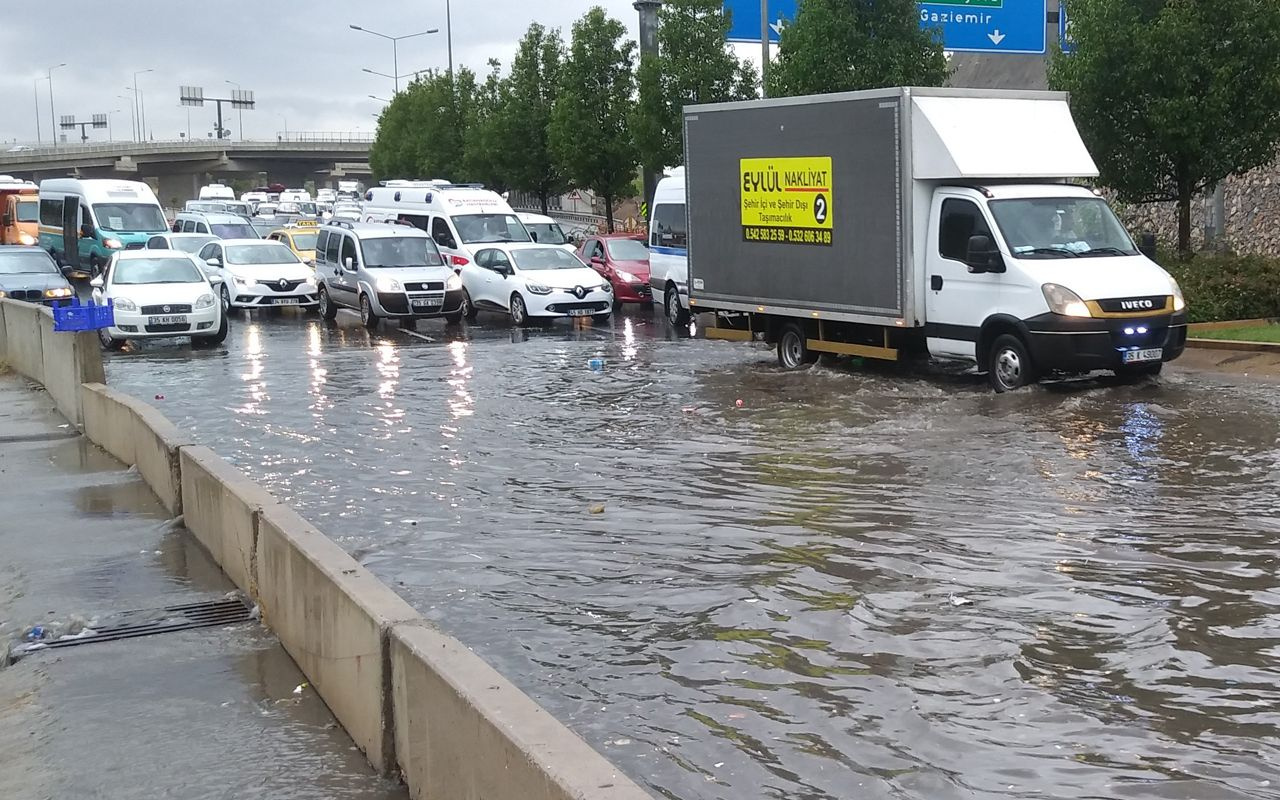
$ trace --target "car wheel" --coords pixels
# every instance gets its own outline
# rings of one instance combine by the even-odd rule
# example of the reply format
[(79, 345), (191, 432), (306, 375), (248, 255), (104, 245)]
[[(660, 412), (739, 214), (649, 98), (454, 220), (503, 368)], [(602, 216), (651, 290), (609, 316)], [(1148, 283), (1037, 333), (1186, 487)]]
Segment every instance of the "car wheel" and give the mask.
[(468, 291), (464, 288), (462, 307), (460, 315), (470, 322), (474, 322), (478, 315), (478, 310), (473, 303)]
[(368, 295), (361, 295), (360, 301), (361, 309), (361, 320), (364, 326), (369, 330), (375, 330), (378, 326), (379, 320), (372, 308)]
[(524, 300), (518, 293), (511, 296), (509, 308), (513, 324), (519, 327), (528, 327), (531, 323)]
[(788, 370), (795, 369), (812, 364), (817, 360), (818, 354), (810, 351), (807, 345), (807, 337), (800, 323), (792, 322), (784, 325), (779, 336), (777, 347), (777, 356), (779, 365), (783, 368)]
[(333, 321), (336, 317), (338, 309), (333, 303), (325, 287), (321, 286), (318, 290), (318, 307), (320, 315), (327, 321)]
[(229, 321), (227, 316), (224, 312), (221, 316), (219, 328), (215, 334), (193, 338), (193, 346), (200, 347), (213, 347), (221, 344), (226, 340), (229, 330)]
[(221, 303), (224, 316), (231, 310), (231, 298), (228, 290), (225, 285), (221, 287), (220, 292)]
[(1027, 349), (1019, 337), (1009, 334), (1004, 334), (997, 337), (992, 345), (988, 361), (988, 375), (992, 388), (999, 393), (1015, 390), (1035, 381), (1035, 375), (1033, 365)]
[(669, 284), (666, 290), (665, 299), (665, 307), (667, 319), (672, 325), (677, 327), (688, 325), (689, 321), (689, 312), (680, 305), (678, 290), (674, 284)]
[(98, 335), (103, 348), (112, 351), (117, 351), (123, 348), (127, 340), (111, 338), (106, 328), (102, 328), (98, 330)]

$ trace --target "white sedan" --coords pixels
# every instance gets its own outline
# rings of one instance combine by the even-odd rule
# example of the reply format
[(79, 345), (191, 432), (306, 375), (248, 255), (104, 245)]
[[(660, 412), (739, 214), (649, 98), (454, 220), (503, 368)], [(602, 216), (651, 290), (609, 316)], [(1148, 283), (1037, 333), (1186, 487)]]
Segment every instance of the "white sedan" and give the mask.
[(206, 276), (194, 256), (175, 250), (144, 249), (118, 252), (109, 262), (105, 274), (91, 280), (93, 300), (100, 304), (110, 300), (114, 306), (114, 326), (98, 330), (103, 346), (109, 349), (119, 349), (130, 339), (190, 336), (195, 345), (211, 345), (223, 342), (228, 334), (228, 320), (216, 296), (222, 278)]
[(224, 308), (258, 308), (288, 306), (316, 307), (318, 303), (318, 290), (313, 269), (299, 259), (287, 245), (276, 241), (245, 239), (230, 239), (211, 242), (200, 250), (199, 257), (211, 274), (220, 275), (223, 279), (221, 294)]
[(589, 317), (598, 322), (606, 322), (610, 318), (614, 302), (611, 285), (572, 253), (558, 246), (518, 243), (495, 244), (488, 246), (478, 243), (474, 260), (462, 268), (467, 318), (474, 319), (478, 311), (485, 310), (508, 314), (516, 325), (527, 326), (541, 319), (557, 317)]

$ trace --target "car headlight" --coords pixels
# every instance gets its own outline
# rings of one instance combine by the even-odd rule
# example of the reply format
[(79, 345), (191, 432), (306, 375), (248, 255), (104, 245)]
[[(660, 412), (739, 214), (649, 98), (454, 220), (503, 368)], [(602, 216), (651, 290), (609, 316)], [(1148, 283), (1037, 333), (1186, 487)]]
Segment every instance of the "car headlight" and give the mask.
[(1058, 284), (1048, 283), (1042, 286), (1043, 295), (1051, 311), (1056, 314), (1071, 317), (1082, 317), (1086, 318), (1092, 316), (1087, 305), (1078, 295), (1069, 289)]
[(635, 275), (624, 270), (614, 270), (619, 279), (627, 283), (636, 283), (638, 280)]
[(1, 290), (0, 291), (0, 299), (7, 297), (7, 293), (5, 291)]
[(194, 307), (197, 309), (203, 309), (212, 307), (215, 301), (213, 294), (207, 294), (200, 297), (196, 302)]
[(70, 297), (72, 294), (72, 289), (64, 287), (60, 288), (48, 289), (44, 291), (44, 296), (47, 298), (57, 298)]
[(612, 292), (612, 284), (606, 282), (598, 288), (606, 292)]
[(375, 282), (376, 287), (379, 291), (390, 292), (398, 292), (403, 290), (400, 281), (393, 279), (379, 277)]
[(103, 243), (106, 248), (111, 249), (123, 249), (123, 244), (120, 240), (113, 238), (106, 238)]
[(529, 292), (539, 295), (547, 295), (553, 292), (551, 288), (543, 284), (528, 282), (526, 286)]
[(125, 311), (137, 311), (137, 306), (131, 299), (120, 297), (111, 298), (114, 309)]
[(453, 272), (446, 281), (446, 288), (450, 291), (454, 291), (463, 288), (463, 282), (461, 276)]
[(1173, 298), (1173, 307), (1175, 312), (1184, 310), (1187, 306), (1182, 292), (1176, 279), (1170, 278), (1171, 287)]
[(29, 246), (36, 245), (37, 239), (28, 233), (24, 232), (21, 232), (18, 237), (19, 244)]

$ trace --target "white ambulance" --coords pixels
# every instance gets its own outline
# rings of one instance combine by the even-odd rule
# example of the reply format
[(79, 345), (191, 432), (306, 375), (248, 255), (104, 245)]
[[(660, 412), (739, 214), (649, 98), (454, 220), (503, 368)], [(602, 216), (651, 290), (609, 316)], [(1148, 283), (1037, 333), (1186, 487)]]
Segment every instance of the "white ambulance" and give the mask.
[(475, 252), (493, 243), (532, 242), (530, 234), (515, 212), (501, 196), (478, 185), (460, 185), (441, 180), (414, 181), (392, 180), (367, 190), (361, 219), (366, 222), (405, 222), (427, 232), (454, 268), (460, 270), (475, 261)]

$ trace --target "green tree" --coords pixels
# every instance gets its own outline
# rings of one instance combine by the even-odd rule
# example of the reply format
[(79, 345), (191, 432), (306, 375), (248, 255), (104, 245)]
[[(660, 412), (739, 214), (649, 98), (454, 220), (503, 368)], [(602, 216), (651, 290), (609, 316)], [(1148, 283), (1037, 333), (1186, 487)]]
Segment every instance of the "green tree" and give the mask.
[(1055, 54), (1050, 65), (1050, 86), (1070, 92), (1073, 114), (1098, 165), (1103, 183), (1115, 189), (1124, 202), (1177, 201), (1179, 252), (1188, 253), (1191, 246), (1191, 201), (1194, 195), (1228, 177), (1273, 161), (1280, 143), (1280, 17), (1274, 0), (1069, 0), (1074, 54)]
[(669, 0), (659, 9), (657, 35), (659, 54), (643, 56), (637, 74), (639, 101), (633, 115), (632, 130), (642, 165), (656, 172), (681, 163), (683, 158), (682, 110), (685, 105), (748, 99), (758, 97), (756, 71), (748, 61), (738, 59), (725, 41), (732, 21), (721, 0)]
[(535, 22), (529, 28), (520, 43), (505, 85), (506, 93), (502, 110), (497, 119), (494, 154), (512, 187), (536, 194), (539, 198), (543, 212), (547, 211), (549, 198), (566, 190), (569, 183), (566, 171), (550, 147), (552, 114), (560, 84), (564, 58), (564, 45), (558, 29), (547, 29)]
[(608, 230), (613, 231), (613, 203), (632, 184), (637, 161), (628, 123), (635, 92), (634, 63), (635, 42), (624, 39), (626, 29), (620, 21), (611, 18), (598, 6), (591, 9), (573, 25), (570, 51), (563, 66), (558, 94), (553, 107), (549, 135), (551, 150), (575, 185), (594, 191), (605, 202)]
[(379, 118), (378, 131), (370, 151), (370, 164), (376, 179), (397, 178), (419, 179), (440, 177), (460, 181), (469, 177), (464, 147), (469, 119), (468, 111), (477, 93), (476, 75), (465, 67), (456, 70), (452, 83), (447, 72), (431, 71), (416, 79), (389, 104)]
[(511, 186), (511, 166), (503, 152), (504, 146), (502, 124), (509, 96), (508, 83), (501, 76), (501, 66), (498, 60), (490, 59), (488, 63), (490, 71), (484, 83), (476, 87), (472, 101), (462, 109), (466, 134), (464, 145), (464, 171), (467, 179), (478, 181), (497, 191), (503, 191)]
[(920, 28), (917, 0), (799, 0), (795, 21), (782, 31), (777, 59), (770, 67), (768, 81), (770, 96), (785, 96), (829, 93), (896, 86), (941, 86), (949, 75), (940, 33)]

